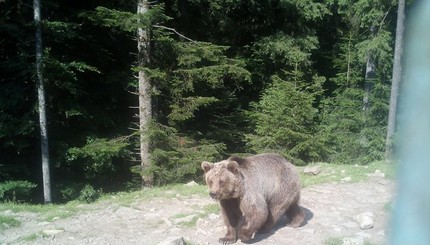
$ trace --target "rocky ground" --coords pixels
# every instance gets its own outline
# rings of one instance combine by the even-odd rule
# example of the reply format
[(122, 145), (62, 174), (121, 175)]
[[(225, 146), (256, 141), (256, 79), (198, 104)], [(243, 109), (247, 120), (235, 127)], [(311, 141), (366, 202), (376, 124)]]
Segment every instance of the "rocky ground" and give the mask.
[[(116, 199), (121, 197), (114, 196), (90, 205), (83, 205), (78, 213), (68, 218), (62, 218), (54, 217), (46, 222), (38, 213), (3, 211), (0, 214), (16, 217), (23, 223), (20, 227), (7, 229), (0, 233), (0, 244), (153, 244), (168, 244), (172, 240), (180, 241), (185, 240), (187, 244), (218, 244), (218, 239), (223, 236), (225, 232), (221, 218), (218, 213), (216, 203), (206, 195), (197, 193), (188, 195), (171, 193), (170, 197), (164, 195), (147, 199), (134, 201), (124, 204), (119, 204)], [(387, 240), (389, 213), (394, 190), (394, 182), (376, 174), (361, 182), (351, 184), (348, 179), (337, 183), (330, 183), (314, 185), (303, 189), (301, 202), (306, 214), (306, 223), (300, 228), (291, 228), (284, 226), (285, 220), (281, 220), (272, 232), (265, 234), (257, 234), (250, 243), (261, 244), (294, 244), (298, 245), (321, 244), (385, 244)]]

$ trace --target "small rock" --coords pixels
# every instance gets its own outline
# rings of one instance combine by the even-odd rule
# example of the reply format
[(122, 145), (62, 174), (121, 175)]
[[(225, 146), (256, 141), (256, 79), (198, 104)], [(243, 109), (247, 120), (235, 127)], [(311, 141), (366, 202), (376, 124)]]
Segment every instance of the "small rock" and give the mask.
[(186, 245), (185, 241), (183, 237), (170, 237), (166, 239), (158, 244), (159, 245)]
[(51, 229), (49, 230), (43, 230), (42, 232), (46, 234), (47, 235), (54, 235), (64, 232), (64, 230), (62, 229)]
[(163, 220), (167, 226), (168, 225), (170, 227), (173, 225), (171, 221), (166, 217), (164, 217)]
[(385, 173), (384, 173), (379, 170), (375, 170), (374, 176), (375, 174), (375, 176), (384, 178), (385, 177)]
[(321, 166), (310, 166), (312, 167), (307, 167), (304, 169), (304, 173), (307, 174), (311, 175), (315, 175), (319, 174), (321, 170), (320, 167)]
[(360, 227), (363, 231), (365, 229), (369, 229), (373, 228), (374, 223), (373, 220), (373, 213), (369, 212), (365, 212), (363, 213), (358, 215), (353, 218), (358, 222), (358, 223)]
[(385, 178), (385, 173), (384, 173), (377, 169), (374, 173), (366, 174), (368, 176), (374, 177), (378, 177)]
[(155, 208), (152, 208), (151, 207), (150, 212), (154, 212), (158, 209)]
[(194, 181), (190, 181), (192, 182), (188, 182), (187, 184), (184, 185), (187, 186), (197, 186), (198, 184)]
[(342, 178), (341, 181), (345, 182), (349, 182), (353, 179), (352, 178), (348, 176), (349, 177)]
[(208, 215), (208, 217), (210, 220), (214, 220), (219, 218), (219, 215), (212, 213)]
[(174, 223), (177, 224), (187, 222), (191, 222), (196, 215), (195, 214), (191, 214), (193, 215), (190, 215), (180, 218), (174, 220)]
[(207, 235), (209, 233), (204, 230), (199, 228), (197, 231), (197, 233), (199, 233), (203, 235)]
[(51, 223), (52, 222), (43, 221), (45, 222), (40, 222), (36, 225), (41, 226), (45, 226)]
[(61, 218), (57, 216), (55, 217), (53, 217), (52, 220), (53, 221), (59, 220)]

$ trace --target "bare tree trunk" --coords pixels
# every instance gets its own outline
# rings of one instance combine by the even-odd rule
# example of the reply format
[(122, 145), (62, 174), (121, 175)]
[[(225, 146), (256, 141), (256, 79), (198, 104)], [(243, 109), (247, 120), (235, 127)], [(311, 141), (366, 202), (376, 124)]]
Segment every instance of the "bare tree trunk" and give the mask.
[(50, 174), (49, 159), (49, 149), (48, 138), (47, 125), (45, 105), (45, 93), (43, 77), (43, 60), (42, 37), (42, 32), (40, 8), (40, 0), (34, 0), (33, 3), (34, 11), (35, 31), (36, 63), (36, 67), (38, 99), (39, 119), (40, 123), (41, 145), (42, 169), (43, 180), (44, 202), (47, 203), (52, 203), (51, 192)]
[[(367, 113), (370, 107), (370, 102), (369, 100), (375, 76), (375, 68), (376, 70), (375, 60), (371, 52), (369, 52), (367, 56), (366, 68), (365, 75), (364, 87), (363, 106), (363, 111)], [(376, 27), (372, 26), (370, 29), (372, 35), (372, 39), (376, 34)]]
[(404, 30), (405, 8), (405, 0), (398, 0), (398, 7), (396, 33), (395, 45), (394, 60), (392, 76), (392, 82), (390, 100), (389, 114), (388, 121), (386, 142), (385, 157), (386, 163), (393, 159), (393, 139), (395, 131), (395, 126), (397, 105), (398, 89), (402, 74), (401, 59), (403, 51), (403, 36)]
[[(149, 141), (147, 134), (152, 115), (151, 85), (150, 82), (142, 68), (149, 64), (150, 40), (148, 31), (141, 27), (138, 30), (138, 53), (139, 73), (138, 77), (139, 91), (139, 120), (140, 142), (140, 153), (142, 172), (142, 187), (151, 187), (153, 183), (153, 175), (146, 172), (150, 164), (150, 156)], [(143, 14), (147, 12), (149, 8), (149, 3), (145, 0), (138, 0), (137, 7), (137, 14)]]

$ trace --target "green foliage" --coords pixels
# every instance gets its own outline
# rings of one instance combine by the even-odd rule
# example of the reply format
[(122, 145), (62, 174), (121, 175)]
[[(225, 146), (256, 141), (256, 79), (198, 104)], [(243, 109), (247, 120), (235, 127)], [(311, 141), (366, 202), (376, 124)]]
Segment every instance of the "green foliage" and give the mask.
[(324, 146), (315, 136), (317, 124), (315, 122), (318, 111), (312, 106), (315, 102), (315, 98), (321, 91), (321, 87), (317, 84), (323, 82), (315, 77), (315, 87), (302, 87), (303, 84), (283, 80), (275, 76), (273, 84), (264, 92), (258, 104), (255, 104), (250, 116), (252, 120), (256, 123), (254, 134), (248, 135), (248, 141), (252, 150), (259, 153), (264, 152), (277, 152), (287, 157), (297, 164), (303, 164), (303, 160), (316, 160), (321, 159)]
[(80, 192), (80, 194), (78, 198), (78, 200), (83, 201), (89, 203), (96, 201), (100, 196), (101, 194), (101, 190), (97, 190), (92, 186), (88, 184), (84, 186)]
[(145, 171), (148, 171), (154, 175), (154, 184), (165, 184), (170, 183), (183, 182), (194, 179), (201, 173), (200, 163), (204, 161), (213, 161), (221, 158), (221, 155), (225, 148), (223, 144), (212, 142), (205, 140), (196, 141), (189, 137), (179, 134), (174, 128), (153, 123), (149, 135), (149, 139), (151, 143), (151, 147), (154, 149), (151, 155), (151, 166)]
[(110, 140), (106, 139), (88, 138), (86, 143), (82, 148), (74, 147), (69, 149), (66, 156), (66, 160), (68, 164), (72, 164), (76, 162), (82, 161), (86, 163), (84, 167), (85, 172), (89, 175), (94, 175), (110, 170), (114, 169), (113, 161), (115, 157), (118, 157), (126, 153), (125, 149), (127, 145), (126, 138), (119, 138)]
[[(387, 82), (391, 74), (391, 57), (392, 49), (390, 45), (392, 37), (390, 33), (382, 28), (386, 25), (384, 21), (389, 9), (386, 2), (379, 2), (375, 5), (367, 0), (357, 2), (345, 1), (339, 1), (340, 12), (351, 27), (336, 47), (338, 55), (333, 60), (338, 73), (330, 80), (338, 86), (333, 92), (333, 96), (325, 98), (322, 103), (321, 123), (319, 128), (320, 136), (327, 142), (331, 142), (328, 146), (332, 153), (326, 161), (341, 163), (366, 163), (383, 159), (387, 114), (388, 116), (389, 88)], [(370, 84), (371, 90), (369, 95), (370, 107), (368, 111), (363, 111), (364, 83), (363, 68), (370, 56), (376, 65), (376, 72), (373, 79), (366, 81)], [(368, 31), (372, 28), (377, 31), (373, 33)], [(372, 11), (368, 9), (372, 6)]]
[(124, 11), (111, 9), (101, 6), (96, 7), (94, 11), (87, 11), (80, 14), (80, 16), (100, 25), (105, 27), (114, 28), (121, 31), (130, 32), (135, 32), (139, 28), (152, 29), (152, 24), (166, 21), (170, 18), (164, 14), (164, 4), (155, 4), (157, 5), (152, 5), (146, 13), (138, 15), (127, 11)]
[(37, 185), (28, 181), (8, 181), (0, 183), (0, 201), (3, 202), (10, 201), (12, 202), (29, 201), (30, 197), (29, 199), (30, 194)]

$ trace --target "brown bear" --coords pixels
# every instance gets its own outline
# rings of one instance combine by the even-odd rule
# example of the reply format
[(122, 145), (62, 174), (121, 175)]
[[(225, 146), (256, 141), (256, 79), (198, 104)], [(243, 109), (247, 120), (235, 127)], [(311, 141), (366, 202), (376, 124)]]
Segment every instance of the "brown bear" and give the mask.
[(205, 179), (209, 189), (209, 195), (220, 202), (221, 211), (227, 230), (226, 235), (219, 240), (222, 244), (234, 243), (239, 239), (244, 242), (250, 240), (256, 231), (263, 232), (268, 232), (276, 223), (280, 217), (285, 213), (290, 220), (290, 226), (295, 227), (300, 227), (303, 222), (305, 217), (303, 211), (299, 206), (300, 193), (301, 187), (299, 175), (292, 164), (280, 155), (274, 154), (262, 154), (244, 158), (233, 156), (227, 159), (216, 163), (204, 162), (201, 165), (205, 173)]

